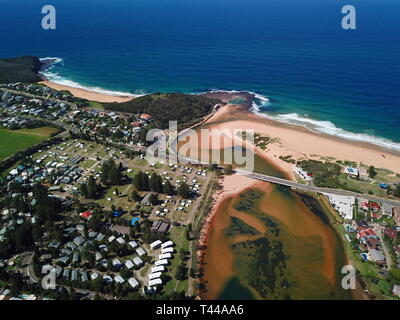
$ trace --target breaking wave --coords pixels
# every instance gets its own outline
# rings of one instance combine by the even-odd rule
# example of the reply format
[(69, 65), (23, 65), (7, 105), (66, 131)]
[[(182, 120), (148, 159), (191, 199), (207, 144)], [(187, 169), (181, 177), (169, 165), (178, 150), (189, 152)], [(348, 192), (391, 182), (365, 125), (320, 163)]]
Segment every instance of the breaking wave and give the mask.
[(138, 94), (133, 94), (129, 92), (112, 91), (98, 87), (84, 86), (77, 82), (68, 79), (55, 72), (54, 69), (57, 64), (63, 64), (63, 59), (56, 57), (47, 57), (39, 59), (43, 64), (42, 71), (41, 69), (40, 73), (43, 77), (50, 82), (70, 87), (84, 90), (97, 93), (102, 94), (113, 96), (131, 97), (136, 97), (144, 94), (144, 92), (138, 92)]
[(329, 135), (334, 136), (348, 140), (359, 142), (365, 142), (389, 149), (400, 151), (400, 144), (386, 138), (378, 137), (368, 134), (351, 132), (337, 127), (330, 121), (315, 120), (295, 113), (282, 114), (276, 115), (270, 115), (264, 111), (262, 112), (263, 107), (258, 105), (257, 108), (253, 107), (252, 111), (263, 117), (280, 122), (290, 124), (302, 126), (316, 133), (323, 133)]

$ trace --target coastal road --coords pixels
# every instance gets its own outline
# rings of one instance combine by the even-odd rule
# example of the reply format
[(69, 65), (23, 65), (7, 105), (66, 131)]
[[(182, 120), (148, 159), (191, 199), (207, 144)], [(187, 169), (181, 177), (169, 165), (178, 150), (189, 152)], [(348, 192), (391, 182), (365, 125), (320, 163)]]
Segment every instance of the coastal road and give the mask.
[(249, 177), (253, 179), (264, 181), (272, 183), (287, 186), (296, 189), (313, 192), (326, 194), (330, 194), (342, 196), (349, 196), (360, 197), (365, 198), (371, 201), (388, 203), (388, 205), (395, 206), (400, 206), (400, 201), (385, 199), (373, 196), (366, 194), (362, 194), (344, 190), (318, 187), (311, 185), (307, 185), (296, 182), (289, 180), (266, 175), (251, 172), (239, 169), (234, 170), (239, 174), (245, 176)]

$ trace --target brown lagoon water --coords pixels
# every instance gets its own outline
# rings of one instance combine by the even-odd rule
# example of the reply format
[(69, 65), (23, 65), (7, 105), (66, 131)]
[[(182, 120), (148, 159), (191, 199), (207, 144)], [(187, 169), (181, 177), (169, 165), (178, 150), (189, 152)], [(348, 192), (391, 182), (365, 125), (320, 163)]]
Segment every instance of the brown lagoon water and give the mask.
[(227, 199), (220, 205), (207, 240), (207, 249), (204, 261), (204, 274), (203, 281), (207, 289), (202, 294), (203, 299), (350, 299), (350, 294), (340, 288), (340, 270), (345, 260), (342, 246), (337, 234), (316, 204), (312, 207), (305, 204), (304, 199), (309, 202), (309, 198), (302, 198), (294, 192), (266, 183), (259, 183), (257, 187)]
[[(350, 299), (352, 294), (340, 288), (341, 276), (340, 271), (346, 260), (341, 240), (330, 222), (330, 218), (315, 199), (309, 196), (299, 194), (287, 188), (259, 181), (256, 186), (224, 200), (220, 203), (207, 237), (206, 250), (201, 266), (205, 272), (202, 281), (206, 288), (201, 294), (203, 299)], [(269, 175), (285, 177), (284, 173), (261, 157), (255, 154), (255, 171)], [(204, 154), (210, 157), (210, 150), (205, 150), (200, 147), (200, 139), (196, 139), (190, 142), (197, 146), (197, 155)], [(195, 129), (210, 128), (210, 123)], [(223, 162), (223, 149), (213, 151), (221, 152), (221, 161)], [(181, 152), (182, 143), (177, 145)]]

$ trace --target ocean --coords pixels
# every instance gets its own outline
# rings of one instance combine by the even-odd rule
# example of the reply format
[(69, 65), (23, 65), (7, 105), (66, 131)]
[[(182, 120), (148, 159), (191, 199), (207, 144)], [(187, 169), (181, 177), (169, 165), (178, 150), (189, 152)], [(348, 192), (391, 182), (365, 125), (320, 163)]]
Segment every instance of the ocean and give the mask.
[[(301, 0), (72, 0), (0, 0), (0, 57), (34, 55), (42, 58), (55, 57), (60, 60), (45, 74), (53, 82), (114, 94), (168, 92), (198, 93), (213, 90), (242, 90), (256, 93), (258, 97), (254, 110), (266, 116), (282, 121), (306, 126), (314, 130), (358, 141), (367, 141), (400, 151), (400, 0)], [(41, 29), (42, 7), (48, 4), (54, 5), (57, 11), (57, 30), (45, 30)], [(343, 30), (341, 26), (342, 6), (352, 4), (357, 12), (357, 30)]]

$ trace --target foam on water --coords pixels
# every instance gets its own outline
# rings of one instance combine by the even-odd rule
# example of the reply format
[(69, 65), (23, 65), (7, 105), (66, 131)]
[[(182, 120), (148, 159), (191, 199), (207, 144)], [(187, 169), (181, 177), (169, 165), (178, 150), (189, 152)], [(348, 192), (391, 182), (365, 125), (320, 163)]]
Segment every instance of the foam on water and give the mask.
[(360, 142), (365, 142), (390, 149), (400, 151), (400, 144), (385, 138), (375, 136), (368, 134), (351, 132), (337, 127), (331, 122), (312, 119), (295, 113), (272, 115), (268, 114), (265, 110), (263, 111), (264, 106), (257, 105), (253, 106), (252, 111), (257, 114), (263, 117), (280, 122), (302, 126), (316, 133), (322, 133), (342, 138), (348, 140)]
[(55, 65), (58, 64), (63, 63), (63, 59), (56, 57), (46, 57), (39, 60), (44, 63), (45, 67), (40, 73), (50, 82), (70, 87), (84, 90), (102, 94), (111, 95), (111, 96), (136, 97), (144, 94), (133, 94), (129, 92), (112, 91), (98, 87), (84, 86), (77, 82), (67, 79), (59, 74), (53, 71)]

